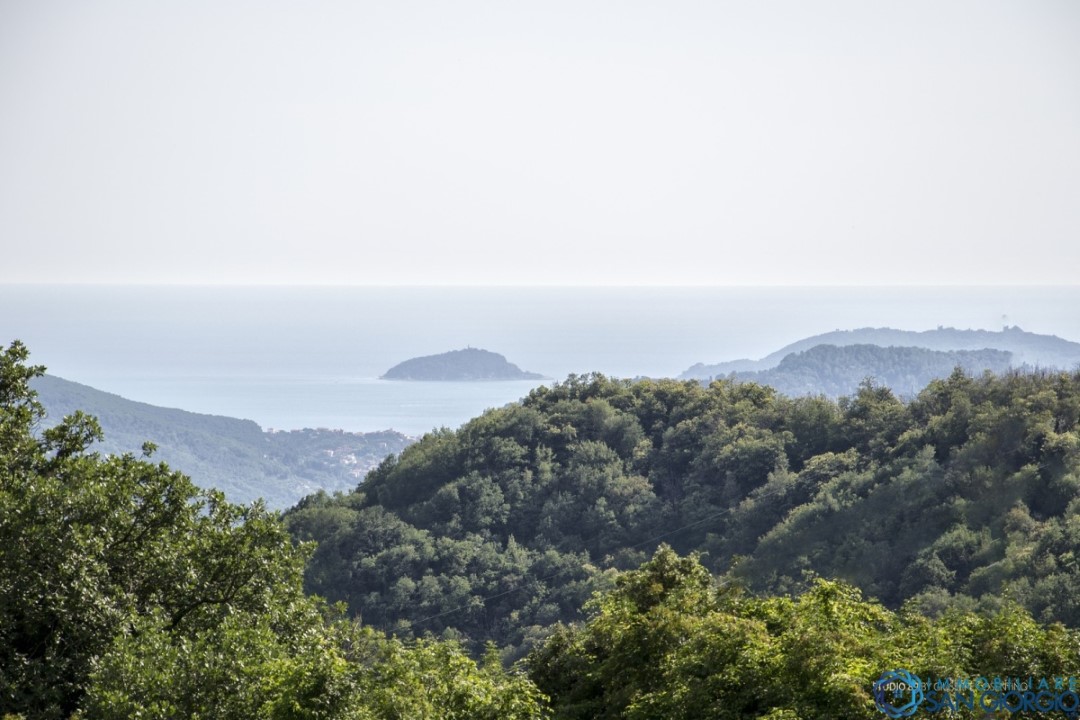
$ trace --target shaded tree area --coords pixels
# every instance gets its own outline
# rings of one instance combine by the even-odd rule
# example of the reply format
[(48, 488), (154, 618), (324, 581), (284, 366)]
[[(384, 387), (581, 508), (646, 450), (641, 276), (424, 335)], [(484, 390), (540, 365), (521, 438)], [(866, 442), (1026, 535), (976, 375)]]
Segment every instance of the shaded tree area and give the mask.
[(492, 640), (512, 659), (534, 648), (556, 621), (573, 622), (592, 591), (610, 587), (614, 571), (637, 567), (663, 541), (682, 554), (700, 550), (710, 571), (736, 579), (755, 592), (799, 593), (813, 574), (845, 581), (894, 610), (910, 599), (932, 616), (949, 608), (995, 610), (1009, 597), (1042, 620), (1080, 624), (1080, 502), (1075, 501), (1080, 483), (1080, 374), (1018, 373), (972, 377), (959, 369), (906, 403), (868, 380), (850, 398), (786, 397), (754, 383), (614, 380), (597, 375), (575, 376), (552, 387), (540, 387), (519, 403), (488, 412), (454, 431), (435, 431), (373, 471), (354, 493), (310, 496), (285, 516), (296, 539), (319, 542), (305, 576), (309, 590), (339, 602), (378, 628), (459, 638), (475, 650)]

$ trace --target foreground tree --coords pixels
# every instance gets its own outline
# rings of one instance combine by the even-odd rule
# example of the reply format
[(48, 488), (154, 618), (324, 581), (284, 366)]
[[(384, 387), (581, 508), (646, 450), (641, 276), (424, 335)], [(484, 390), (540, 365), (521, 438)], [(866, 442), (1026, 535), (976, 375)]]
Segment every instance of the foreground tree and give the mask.
[(103, 458), (88, 449), (102, 435), (95, 420), (78, 412), (43, 433), (36, 432), (44, 413), (28, 383), (44, 369), (26, 365), (27, 350), (16, 342), (0, 354), (0, 669), (0, 698), (6, 707), (44, 717), (66, 717), (77, 708), (95, 662), (120, 634), (136, 632), (138, 618), (155, 617), (170, 633), (192, 634), (215, 626), (235, 613), (263, 614), (272, 606), (285, 606), (303, 599), (299, 584), (306, 551), (294, 546), (280, 524), (261, 506), (242, 507), (228, 504), (219, 493), (200, 491), (189, 479), (165, 466), (129, 456)]
[(145, 446), (145, 457), (103, 457), (90, 450), (101, 433), (95, 420), (78, 412), (42, 433), (44, 412), (29, 384), (44, 368), (27, 365), (27, 348), (17, 342), (0, 351), (0, 711), (28, 718), (272, 718), (276, 720), (415, 717), (538, 718), (541, 697), (528, 681), (489, 663), (479, 667), (454, 645), (431, 642), (410, 647), (338, 618), (319, 601), (304, 596), (301, 578), (309, 547), (294, 544), (278, 517), (257, 504), (248, 507), (229, 504), (220, 493), (199, 490), (186, 476), (148, 459), (154, 448)]
[(408, 645), (365, 627), (341, 621), (324, 626), (317, 617), (280, 614), (271, 618), (231, 617), (216, 628), (180, 640), (157, 619), (148, 619), (137, 634), (122, 637), (100, 662), (85, 703), (88, 716), (102, 720), (171, 720), (175, 718), (256, 718), (268, 720), (405, 720), (413, 718), (457, 718), (473, 720), (528, 720), (541, 717), (544, 698), (526, 676), (506, 672), (493, 655), (478, 665), (453, 642), (422, 641)]
[[(841, 583), (817, 580), (799, 597), (753, 598), (730, 586), (718, 585), (696, 558), (680, 557), (666, 546), (638, 570), (620, 575), (614, 589), (595, 598), (585, 624), (561, 628), (529, 657), (530, 675), (551, 699), (555, 717), (561, 720), (664, 718), (668, 720), (809, 720), (819, 718), (875, 719), (884, 716), (875, 703), (873, 684), (886, 671), (903, 668), (923, 678), (1015, 677), (1074, 677), (1080, 669), (1075, 651), (1080, 635), (1059, 625), (1039, 626), (1024, 609), (1012, 603), (989, 615), (951, 611), (936, 621), (906, 610), (896, 614), (875, 602), (864, 600), (857, 589)], [(962, 708), (950, 717), (984, 717), (984, 711)]]

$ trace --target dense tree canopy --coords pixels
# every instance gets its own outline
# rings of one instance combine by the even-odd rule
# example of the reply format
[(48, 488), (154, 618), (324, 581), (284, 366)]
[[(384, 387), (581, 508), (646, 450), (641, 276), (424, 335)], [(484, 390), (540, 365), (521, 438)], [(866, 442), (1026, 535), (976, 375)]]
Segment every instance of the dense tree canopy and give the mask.
[[(381, 466), (354, 494), (311, 496), (282, 519), (258, 505), (236, 506), (147, 457), (97, 455), (92, 447), (101, 432), (92, 418), (76, 413), (44, 431), (25, 348), (16, 342), (0, 353), (0, 715), (22, 718), (348, 720), (427, 718), (691, 718), (796, 720), (880, 717), (873, 683), (895, 667), (933, 678), (1076, 676), (1080, 671), (1077, 592), (1080, 514), (1080, 375), (954, 376), (932, 384), (907, 405), (871, 382), (839, 403), (817, 398), (788, 399), (755, 384), (614, 381), (599, 376), (577, 377), (476, 419), (455, 432), (437, 431)], [(303, 585), (343, 604), (333, 606), (304, 592)], [(982, 711), (960, 708), (958, 717), (982, 717)]]
[(972, 377), (958, 370), (905, 404), (885, 388), (866, 381), (851, 398), (787, 397), (755, 384), (612, 380), (601, 376), (573, 376), (564, 383), (537, 389), (519, 403), (488, 412), (454, 431), (436, 431), (377, 468), (353, 494), (310, 497), (285, 518), (296, 538), (319, 542), (306, 575), (308, 589), (347, 605), (368, 622), (405, 633), (435, 632), (463, 638), (477, 648), (495, 640), (511, 658), (528, 651), (555, 621), (571, 622), (592, 591), (610, 586), (612, 570), (636, 568), (662, 540), (681, 553), (704, 550), (708, 568), (763, 592), (801, 592), (808, 572), (849, 582), (893, 609), (910, 599), (932, 615), (949, 607), (994, 609), (1009, 596), (1042, 620), (1080, 625), (1080, 433), (1080, 374), (1015, 373)]
[[(1059, 625), (1039, 626), (1021, 607), (1010, 603), (987, 615), (952, 610), (937, 620), (926, 619), (909, 606), (898, 614), (862, 597), (858, 590), (846, 584), (816, 579), (801, 596), (756, 598), (729, 584), (716, 583), (696, 558), (681, 558), (664, 546), (641, 569), (620, 575), (614, 588), (593, 601), (585, 624), (559, 627), (544, 646), (530, 655), (531, 676), (550, 697), (557, 720), (649, 719), (682, 720), (809, 720), (823, 718), (870, 720), (885, 717), (877, 705), (873, 687), (885, 670), (905, 669), (918, 677), (939, 679), (1075, 677), (1080, 668), (1076, 650), (1080, 635)], [(974, 709), (963, 707), (949, 717), (987, 717), (985, 709), (998, 699), (974, 692)], [(965, 693), (933, 693), (922, 709)], [(1022, 713), (1016, 717), (1035, 717), (1039, 713)]]

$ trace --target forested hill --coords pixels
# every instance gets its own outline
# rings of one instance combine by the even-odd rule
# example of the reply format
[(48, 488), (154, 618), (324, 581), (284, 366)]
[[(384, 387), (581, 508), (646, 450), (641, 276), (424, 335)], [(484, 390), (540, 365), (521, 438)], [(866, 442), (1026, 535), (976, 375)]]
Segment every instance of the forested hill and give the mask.
[(947, 377), (957, 366), (973, 376), (988, 370), (1000, 374), (1011, 367), (1012, 355), (1006, 351), (988, 349), (980, 350), (936, 351), (913, 347), (881, 347), (874, 345), (852, 345), (846, 346), (820, 345), (807, 350), (789, 354), (775, 367), (767, 370), (735, 372), (727, 377), (743, 382), (750, 381), (774, 387), (777, 391), (792, 396), (822, 394), (832, 397), (855, 394), (861, 382), (870, 377), (902, 397), (912, 397), (933, 380)]
[(948, 606), (995, 606), (1006, 593), (1040, 617), (1080, 626), (1080, 374), (1011, 373), (973, 378), (958, 372), (932, 383), (907, 405), (886, 389), (865, 384), (851, 399), (789, 398), (754, 383), (675, 381), (618, 381), (592, 375), (537, 389), (521, 402), (486, 413), (456, 430), (430, 434), (375, 470), (355, 492), (340, 497), (312, 496), (288, 513), (287, 522), (296, 539), (319, 541), (307, 573), (308, 590), (346, 603), (367, 622), (401, 632), (455, 633), (477, 643), (493, 639), (512, 655), (529, 647), (555, 623), (577, 618), (581, 602), (608, 583), (612, 569), (636, 567), (663, 540), (681, 552), (706, 551), (709, 568), (757, 591), (786, 592), (803, 588), (809, 573), (849, 581), (893, 608), (910, 599), (932, 614)]
[[(1076, 625), (1080, 513), (1077, 426), (1080, 378), (1072, 376), (949, 377), (906, 406), (868, 385), (851, 401), (787, 400), (753, 384), (627, 383), (580, 377), (474, 421), (458, 432), (432, 434), (371, 476), (368, 495), (312, 496), (285, 518), (258, 505), (236, 506), (154, 459), (99, 454), (97, 422), (80, 411), (42, 431), (43, 410), (29, 384), (43, 369), (27, 365), (27, 348), (14, 342), (0, 357), (0, 709), (9, 720), (88, 718), (103, 720), (206, 718), (225, 720), (461, 718), (480, 720), (873, 719), (950, 708), (950, 718), (999, 716), (1026, 702), (1033, 716), (1052, 706), (1072, 717), (1076, 696), (1061, 679), (1080, 677), (1080, 631), (1034, 619), (1019, 600), (1045, 619), (1058, 617)], [(641, 567), (615, 573), (663, 541), (709, 550), (712, 567), (729, 571), (720, 583), (700, 561), (661, 545)], [(524, 663), (505, 669), (494, 650), (475, 661), (461, 650), (487, 637), (503, 644), (505, 660), (533, 646)], [(346, 596), (359, 619), (303, 593), (303, 583)], [(810, 576), (807, 568), (850, 579), (892, 604), (914, 598), (893, 612), (848, 584)], [(413, 640), (389, 637), (365, 622), (441, 636)], [(890, 692), (899, 678), (927, 678), (923, 693)], [(1037, 683), (1038, 694), (998, 690), (1002, 678)], [(742, 586), (800, 588), (803, 592), (770, 596), (746, 593)], [(596, 588), (581, 623), (558, 624), (583, 610), (572, 599)], [(290, 541), (291, 534), (323, 541), (305, 572), (310, 548)]]
[(996, 331), (945, 328), (923, 331), (909, 331), (890, 328), (863, 328), (852, 330), (838, 330), (809, 337), (790, 344), (758, 360), (736, 360), (710, 364), (698, 363), (682, 373), (679, 378), (706, 380), (717, 377), (725, 377), (733, 372), (760, 371), (775, 367), (791, 353), (803, 352), (820, 345), (846, 346), (860, 344), (912, 347), (941, 351), (996, 349), (1012, 353), (1014, 367), (1027, 366), (1034, 368), (1073, 370), (1080, 364), (1080, 344), (1051, 335), (1043, 335), (1024, 331), (1015, 326)]
[(103, 453), (139, 453), (144, 441), (151, 441), (159, 447), (154, 457), (191, 476), (200, 487), (221, 489), (232, 502), (249, 503), (261, 497), (272, 509), (283, 509), (320, 488), (332, 491), (349, 489), (389, 454), (399, 452), (412, 440), (398, 432), (347, 433), (338, 430), (308, 429), (285, 432), (264, 432), (256, 422), (159, 407), (134, 401), (47, 374), (35, 379), (32, 384), (47, 412), (46, 427), (59, 423), (63, 417), (79, 409), (97, 417), (106, 437), (96, 448)]

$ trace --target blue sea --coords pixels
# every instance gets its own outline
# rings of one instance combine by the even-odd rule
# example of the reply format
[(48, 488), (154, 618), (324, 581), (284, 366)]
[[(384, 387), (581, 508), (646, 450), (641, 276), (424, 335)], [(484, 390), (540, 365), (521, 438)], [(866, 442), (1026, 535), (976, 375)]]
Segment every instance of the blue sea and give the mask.
[(803, 337), (827, 331), (871, 326), (923, 330), (942, 326), (997, 330), (1006, 325), (1080, 341), (1080, 287), (768, 287), (760, 288), (409, 287), (64, 286), (0, 285), (0, 343), (19, 338), (29, 346), (34, 362), (46, 365), (52, 374), (150, 404), (249, 419), (267, 428), (330, 427), (360, 432), (392, 428), (415, 436), (437, 427), (455, 427), (484, 411), (519, 399), (541, 382), (417, 383), (378, 380), (382, 373), (404, 359), (472, 346), (498, 352), (522, 368), (560, 381), (571, 373), (600, 372), (619, 377), (673, 377), (695, 363), (761, 357)]

